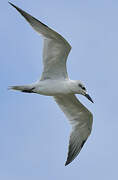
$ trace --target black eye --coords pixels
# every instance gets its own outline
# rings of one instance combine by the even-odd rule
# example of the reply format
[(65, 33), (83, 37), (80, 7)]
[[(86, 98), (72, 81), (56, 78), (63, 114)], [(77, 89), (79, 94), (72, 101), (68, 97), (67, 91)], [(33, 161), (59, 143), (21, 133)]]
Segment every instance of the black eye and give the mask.
[(86, 90), (86, 88), (80, 84), (79, 83), (79, 87), (80, 87), (84, 90)]
[(86, 88), (84, 87), (81, 88), (84, 90), (86, 90)]

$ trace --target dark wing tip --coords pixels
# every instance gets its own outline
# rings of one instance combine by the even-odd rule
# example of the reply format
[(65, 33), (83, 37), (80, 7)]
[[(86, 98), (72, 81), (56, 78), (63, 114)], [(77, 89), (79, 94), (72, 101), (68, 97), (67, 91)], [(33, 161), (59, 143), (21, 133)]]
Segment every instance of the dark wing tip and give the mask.
[(67, 158), (67, 159), (65, 163), (65, 167), (66, 166), (72, 162), (75, 158), (74, 158), (70, 155), (70, 151)]
[(71, 158), (67, 158), (67, 161), (65, 162), (65, 166), (69, 165), (69, 164), (73, 161), (69, 159)]
[(12, 3), (11, 2), (7, 2), (12, 6), (23, 15), (24, 11)]
[(12, 3), (11, 2), (7, 2), (12, 6), (23, 15), (24, 11), (23, 10)]
[(81, 143), (80, 147), (76, 147), (76, 149), (75, 150), (71, 149), (73, 148), (70, 144), (69, 146), (69, 150), (67, 160), (65, 164), (65, 166), (66, 166), (72, 162), (77, 156), (81, 150), (87, 139), (85, 140)]
[(71, 162), (67, 162), (66, 160), (65, 166), (66, 166)]
[(38, 22), (42, 24), (44, 26), (49, 29), (49, 27), (37, 19), (26, 12), (20, 8), (8, 1), (8, 3), (12, 6), (23, 16), (24, 16), (25, 19), (32, 25), (30, 21), (31, 21), (32, 18), (35, 22)]
[(17, 8), (14, 4), (8, 1), (9, 4), (14, 7)]

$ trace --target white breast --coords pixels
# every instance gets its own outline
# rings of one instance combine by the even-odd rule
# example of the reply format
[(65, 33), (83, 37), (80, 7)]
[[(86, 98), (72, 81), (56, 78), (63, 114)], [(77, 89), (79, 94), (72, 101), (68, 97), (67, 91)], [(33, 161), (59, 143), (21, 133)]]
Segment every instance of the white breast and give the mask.
[(47, 80), (43, 81), (40, 81), (38, 82), (34, 91), (39, 94), (50, 96), (61, 95), (67, 94), (71, 94), (72, 92), (69, 85), (69, 80), (60, 81), (58, 80), (59, 81), (55, 80)]

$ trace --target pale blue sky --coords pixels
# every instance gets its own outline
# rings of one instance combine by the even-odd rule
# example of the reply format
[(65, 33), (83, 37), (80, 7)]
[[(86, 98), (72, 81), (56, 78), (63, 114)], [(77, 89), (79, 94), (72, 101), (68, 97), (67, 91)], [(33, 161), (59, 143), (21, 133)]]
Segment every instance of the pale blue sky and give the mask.
[(118, 119), (117, 115), (118, 87), (118, 0), (77, 0), (73, 1), (61, 0), (60, 1), (54, 0), (50, 1), (46, 0), (39, 0), (11, 1), (15, 4), (28, 12), (42, 21), (65, 37), (69, 41), (72, 46), (72, 50), (69, 56), (67, 65), (70, 78), (82, 80), (85, 84), (89, 92), (95, 103), (93, 104), (83, 97), (78, 95), (81, 100), (94, 114), (94, 120), (92, 133), (79, 155), (69, 166), (65, 167), (64, 164), (66, 160), (68, 147), (68, 141), (71, 128), (66, 118), (51, 97), (47, 97), (34, 94), (26, 94), (8, 91), (7, 88), (10, 85), (15, 85), (31, 83), (40, 77), (42, 70), (42, 39), (32, 29), (19, 13), (4, 0), (0, 5), (0, 15), (1, 19), (0, 28), (0, 45), (1, 49), (0, 56), (0, 80), (1, 84), (0, 93), (1, 94), (0, 107), (0, 180), (55, 180), (66, 179), (70, 180), (74, 179), (91, 180), (105, 180), (118, 179), (118, 158), (117, 154), (118, 150)]

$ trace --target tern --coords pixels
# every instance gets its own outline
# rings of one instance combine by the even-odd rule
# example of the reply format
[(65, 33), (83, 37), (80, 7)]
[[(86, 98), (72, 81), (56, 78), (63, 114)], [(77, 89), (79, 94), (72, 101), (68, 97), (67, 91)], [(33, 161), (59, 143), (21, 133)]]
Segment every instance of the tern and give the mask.
[(16, 90), (27, 93), (37, 93), (43, 95), (50, 96), (54, 97), (54, 99), (66, 116), (72, 126), (72, 130), (70, 136), (67, 159), (65, 165), (67, 165), (73, 161), (76, 158), (83, 146), (90, 134), (92, 129), (93, 116), (91, 112), (79, 101), (75, 95), (76, 94), (80, 94), (86, 97), (93, 103), (93, 101), (87, 92), (86, 88), (82, 82), (78, 80), (70, 80), (67, 73), (66, 63), (71, 47), (69, 43), (59, 34), (37, 19), (21, 9), (10, 2), (8, 3), (11, 5), (25, 18), (35, 31), (36, 31), (41, 35), (42, 35), (44, 41), (43, 54), (43, 66), (44, 66), (41, 78), (37, 81), (33, 83), (28, 85), (16, 86), (11, 86), (10, 89), (15, 90)]

